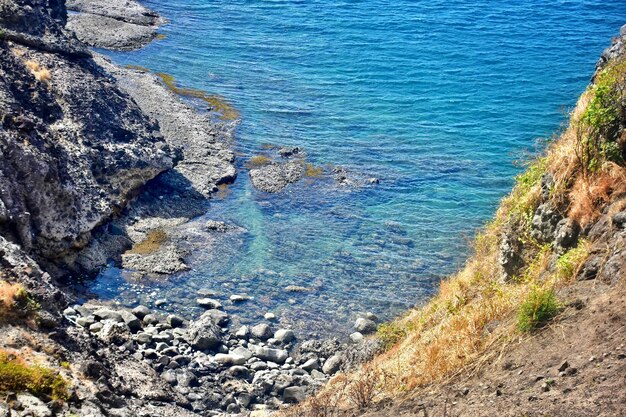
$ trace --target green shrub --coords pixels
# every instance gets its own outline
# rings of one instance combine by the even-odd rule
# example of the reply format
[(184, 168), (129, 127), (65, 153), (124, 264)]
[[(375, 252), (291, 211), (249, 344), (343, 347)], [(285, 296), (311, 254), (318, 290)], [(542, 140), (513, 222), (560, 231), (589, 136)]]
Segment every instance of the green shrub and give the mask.
[(561, 308), (552, 289), (546, 289), (539, 287), (533, 287), (530, 292), (522, 303), (519, 308), (517, 326), (520, 331), (527, 332), (544, 325), (560, 312)]
[(571, 249), (559, 257), (556, 262), (556, 273), (558, 278), (563, 279), (569, 279), (573, 277), (582, 264), (587, 258), (589, 249), (589, 245), (587, 241), (581, 240), (576, 247)]
[(69, 397), (67, 382), (57, 373), (49, 369), (39, 366), (32, 366), (28, 365), (22, 360), (15, 355), (5, 351), (0, 351), (0, 393), (13, 392), (28, 392), (42, 399), (64, 400)]
[(407, 331), (396, 322), (390, 322), (379, 325), (377, 331), (377, 335), (378, 339), (382, 342), (384, 350), (387, 350), (394, 346), (397, 342), (406, 337)]
[(577, 154), (584, 174), (598, 171), (605, 160), (621, 164), (624, 162), (621, 146), (617, 143), (622, 130), (621, 122), (626, 118), (626, 60), (609, 65), (599, 73), (591, 90), (593, 97), (580, 119), (577, 131)]

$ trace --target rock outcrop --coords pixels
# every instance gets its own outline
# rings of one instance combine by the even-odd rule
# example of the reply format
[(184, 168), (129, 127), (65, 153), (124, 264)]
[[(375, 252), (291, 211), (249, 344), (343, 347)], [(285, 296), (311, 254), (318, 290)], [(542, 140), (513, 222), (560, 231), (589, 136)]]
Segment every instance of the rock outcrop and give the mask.
[(69, 0), (66, 8), (77, 13), (68, 16), (67, 28), (75, 33), (80, 40), (91, 46), (115, 50), (130, 50), (137, 49), (151, 42), (157, 35), (157, 28), (165, 22), (158, 14), (134, 1), (120, 0), (106, 1), (108, 2), (89, 0)]
[[(0, 220), (0, 234), (19, 245), (54, 273), (53, 265), (73, 270), (73, 255), (89, 241), (92, 230), (123, 208), (145, 183), (173, 165), (173, 152), (165, 142), (156, 123), (145, 115), (129, 95), (119, 89), (113, 78), (87, 56), (73, 54), (81, 46), (62, 29), (63, 13), (56, 2), (16, 2), (5, 3), (5, 14), (0, 24), (8, 24), (7, 33), (26, 27), (28, 36), (39, 36), (40, 43), (26, 42), (18, 36), (6, 37), (0, 44), (0, 107), (2, 111), (2, 124), (0, 132), (0, 199), (3, 205)], [(13, 10), (13, 16), (23, 16), (21, 20), (9, 17), (6, 8)], [(25, 21), (39, 23), (32, 26)]]

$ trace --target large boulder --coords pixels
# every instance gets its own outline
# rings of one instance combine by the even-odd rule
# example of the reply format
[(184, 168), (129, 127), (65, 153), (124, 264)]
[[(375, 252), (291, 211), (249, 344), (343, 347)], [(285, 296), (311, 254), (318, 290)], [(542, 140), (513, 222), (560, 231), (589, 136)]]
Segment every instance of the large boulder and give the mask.
[(186, 339), (189, 344), (195, 349), (202, 350), (214, 349), (218, 347), (222, 344), (223, 340), (220, 327), (215, 322), (209, 310), (190, 324), (187, 332)]

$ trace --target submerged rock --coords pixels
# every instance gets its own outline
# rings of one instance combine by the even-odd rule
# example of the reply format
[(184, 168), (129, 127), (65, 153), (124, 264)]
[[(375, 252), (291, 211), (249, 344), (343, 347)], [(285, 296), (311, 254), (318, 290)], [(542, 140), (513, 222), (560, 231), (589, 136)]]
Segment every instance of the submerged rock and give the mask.
[(295, 160), (282, 163), (273, 163), (257, 168), (251, 169), (249, 173), (253, 186), (262, 191), (270, 193), (275, 193), (281, 191), (290, 184), (299, 181), (304, 177), (305, 169), (305, 165), (303, 161), (299, 160)]

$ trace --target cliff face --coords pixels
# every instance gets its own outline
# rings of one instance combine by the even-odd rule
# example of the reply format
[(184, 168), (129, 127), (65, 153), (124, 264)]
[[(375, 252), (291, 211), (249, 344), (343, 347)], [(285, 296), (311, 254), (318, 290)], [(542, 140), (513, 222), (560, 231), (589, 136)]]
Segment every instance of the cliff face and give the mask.
[(62, 2), (52, 1), (43, 2), (23, 1), (3, 1), (0, 11), (0, 24), (4, 29), (0, 52), (0, 234), (33, 254), (36, 259), (51, 267), (53, 263), (72, 269), (72, 254), (89, 242), (91, 231), (122, 208), (141, 186), (161, 172), (172, 166), (172, 152), (159, 132), (157, 124), (146, 116), (129, 96), (118, 88), (114, 80), (88, 56), (78, 41), (64, 31), (65, 11)]

